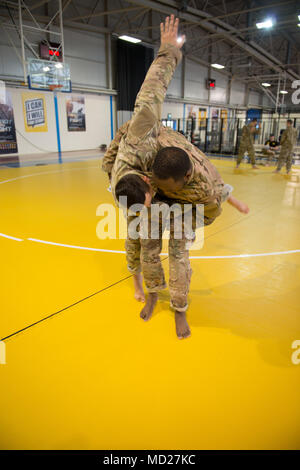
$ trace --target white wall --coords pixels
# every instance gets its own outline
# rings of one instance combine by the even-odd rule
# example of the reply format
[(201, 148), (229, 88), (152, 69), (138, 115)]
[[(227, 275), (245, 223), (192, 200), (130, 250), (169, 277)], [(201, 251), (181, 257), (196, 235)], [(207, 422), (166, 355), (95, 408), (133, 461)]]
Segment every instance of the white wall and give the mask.
[(168, 95), (173, 96), (180, 97), (181, 95), (181, 88), (182, 68), (182, 64), (180, 64), (176, 69), (170, 84), (167, 91)]
[(190, 99), (195, 98), (198, 100), (202, 100), (207, 101), (208, 99), (208, 91), (206, 88), (206, 80), (208, 76), (207, 73), (207, 68), (191, 60), (187, 59), (186, 62), (186, 70), (185, 93), (185, 97)]
[(211, 78), (216, 80), (216, 85), (215, 89), (211, 89), (210, 92), (210, 101), (215, 102), (217, 102), (226, 103), (227, 97), (228, 77), (225, 75), (218, 72), (213, 69), (212, 68), (211, 74)]
[(245, 103), (245, 94), (246, 90), (245, 83), (235, 80), (233, 80), (232, 83), (231, 93), (230, 102), (231, 105), (236, 105), (243, 106)]
[(71, 30), (65, 29), (64, 39), (65, 41), (65, 61), (70, 65), (72, 84), (81, 85), (99, 88), (106, 88), (106, 69), (105, 46), (105, 36), (100, 34), (96, 35), (90, 34), (86, 34)]
[(251, 90), (249, 94), (249, 106), (258, 106), (262, 104), (261, 101), (262, 94), (256, 92), (252, 90)]
[[(110, 108), (110, 96), (106, 95), (84, 94), (85, 100), (86, 126), (86, 131), (76, 131), (69, 132), (67, 126), (66, 100), (70, 94), (58, 93), (58, 106), (60, 130), (61, 146), (63, 151), (84, 150), (97, 148), (101, 144), (109, 144), (111, 139)], [(17, 88), (8, 88), (12, 96), (15, 124), (17, 132), (18, 154), (28, 154), (39, 153), (43, 150), (46, 152), (57, 152), (56, 123), (54, 105), (54, 97), (52, 92), (37, 91), (37, 93), (42, 93), (45, 98), (48, 128), (48, 132), (26, 132), (24, 120), (22, 98), (22, 93), (28, 93), (27, 89)]]
[(183, 116), (184, 104), (182, 103), (176, 103), (165, 101), (163, 105), (162, 116), (163, 119), (166, 119), (168, 114), (170, 113), (172, 117), (172, 119), (176, 119), (184, 117)]

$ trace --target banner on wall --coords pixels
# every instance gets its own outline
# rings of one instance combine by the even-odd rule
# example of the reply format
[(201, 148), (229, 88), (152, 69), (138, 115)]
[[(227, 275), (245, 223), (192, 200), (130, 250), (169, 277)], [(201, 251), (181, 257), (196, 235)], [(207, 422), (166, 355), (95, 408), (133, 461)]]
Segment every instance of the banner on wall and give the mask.
[(228, 110), (226, 109), (221, 109), (221, 119), (223, 119), (223, 132), (227, 130), (228, 116)]
[(5, 92), (1, 93), (0, 100), (0, 154), (18, 153), (18, 150), (14, 118), (12, 101), (11, 94), (7, 89)]
[(67, 121), (68, 127), (68, 131), (86, 131), (85, 110), (85, 100), (84, 96), (79, 96), (71, 95), (66, 101)]
[(214, 119), (218, 119), (219, 117), (219, 111), (221, 111), (217, 108), (211, 108), (211, 118)]
[(202, 129), (206, 127), (207, 109), (205, 108), (199, 108), (198, 111), (199, 129)]
[(187, 108), (187, 117), (190, 118), (196, 118), (197, 109), (195, 105), (188, 105)]
[(45, 99), (43, 94), (37, 93), (26, 92), (22, 93), (23, 109), (25, 128), (26, 132), (48, 132), (47, 120)]

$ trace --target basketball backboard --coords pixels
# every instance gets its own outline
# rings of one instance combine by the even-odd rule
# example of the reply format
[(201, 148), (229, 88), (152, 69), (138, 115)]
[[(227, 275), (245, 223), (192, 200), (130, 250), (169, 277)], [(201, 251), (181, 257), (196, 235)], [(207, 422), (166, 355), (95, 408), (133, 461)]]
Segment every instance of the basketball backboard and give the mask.
[(61, 85), (60, 91), (67, 92), (71, 92), (71, 88), (70, 69), (68, 64), (60, 62), (55, 61), (41, 60), (33, 58), (29, 58), (28, 61), (28, 85), (30, 89), (41, 90), (51, 90), (52, 85)]

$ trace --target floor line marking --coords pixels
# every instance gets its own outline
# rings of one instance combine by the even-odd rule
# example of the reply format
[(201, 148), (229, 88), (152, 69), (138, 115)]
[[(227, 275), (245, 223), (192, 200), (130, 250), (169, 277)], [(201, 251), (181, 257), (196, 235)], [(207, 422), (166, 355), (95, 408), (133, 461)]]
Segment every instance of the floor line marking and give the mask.
[(10, 236), (6, 234), (0, 233), (0, 236), (6, 238), (11, 239), (17, 241), (23, 241), (25, 240), (16, 237)]
[[(266, 253), (247, 254), (231, 255), (207, 256), (190, 256), (190, 259), (222, 259), (243, 258), (258, 257), (269, 256), (282, 255), (296, 253), (300, 253), (300, 248), (295, 250), (290, 250), (274, 252)], [(124, 251), (114, 250), (102, 249), (90, 247), (84, 247), (75, 245), (71, 245), (54, 242), (32, 238), (27, 238), (28, 242), (29, 241), (57, 246), (92, 251), (108, 253), (125, 254), (127, 253)], [(169, 253), (161, 253), (162, 256), (167, 256)]]
[(103, 252), (110, 253), (125, 254), (126, 252), (125, 251), (111, 250), (96, 248), (90, 247), (86, 247), (74, 245), (65, 244), (59, 243), (43, 240), (32, 238), (27, 238), (28, 241), (31, 241), (44, 244), (48, 244), (51, 245), (64, 247), (84, 250), (91, 251)]
[(92, 168), (96, 168), (100, 169), (100, 166), (88, 166), (86, 167), (74, 168), (64, 169), (49, 171), (41, 172), (32, 174), (24, 175), (14, 178), (2, 181), (0, 181), (0, 184), (3, 184), (21, 179), (27, 178), (29, 177), (42, 175), (47, 174), (51, 174), (60, 173), (68, 171), (72, 171)]
[(190, 256), (190, 259), (223, 259), (242, 258), (259, 257), (270, 256), (283, 255), (287, 254), (300, 253), (300, 249), (296, 250), (292, 250), (275, 252), (266, 253), (248, 254), (233, 255), (213, 256)]

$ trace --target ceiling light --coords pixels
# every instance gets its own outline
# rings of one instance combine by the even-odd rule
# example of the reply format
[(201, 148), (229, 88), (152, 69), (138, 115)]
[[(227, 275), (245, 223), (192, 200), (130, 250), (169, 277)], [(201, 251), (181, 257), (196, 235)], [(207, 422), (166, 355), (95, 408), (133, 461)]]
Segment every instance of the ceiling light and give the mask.
[(269, 87), (272, 85), (269, 83), (265, 83), (267, 82), (260, 84), (265, 87)]
[(280, 93), (283, 94), (288, 94), (288, 92), (284, 90), (280, 90)]
[(44, 68), (43, 66), (43, 71), (46, 72), (50, 70), (51, 69), (47, 66), (45, 66)]
[(63, 65), (60, 63), (56, 63), (55, 66), (57, 68), (63, 68)]
[(120, 39), (133, 43), (137, 43), (141, 42), (141, 40), (136, 38), (125, 35), (121, 35), (123, 36), (119, 36), (119, 40)]
[(214, 63), (216, 64), (211, 64), (211, 66), (217, 69), (222, 69), (226, 66), (220, 64)]
[(262, 22), (256, 23), (256, 27), (259, 29), (267, 29), (272, 27), (273, 25), (273, 21), (272, 19), (268, 19)]

